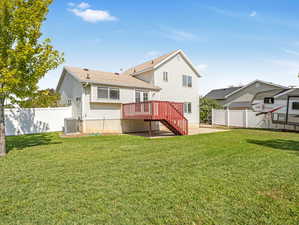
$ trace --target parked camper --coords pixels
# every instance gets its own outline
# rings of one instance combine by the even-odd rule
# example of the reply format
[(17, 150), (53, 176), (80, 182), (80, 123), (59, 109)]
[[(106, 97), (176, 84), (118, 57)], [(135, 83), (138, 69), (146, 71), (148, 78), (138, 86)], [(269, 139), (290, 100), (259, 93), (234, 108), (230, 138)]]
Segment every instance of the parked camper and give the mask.
[(252, 102), (252, 106), (253, 110), (259, 114), (271, 114), (272, 122), (277, 123), (291, 125), (299, 125), (299, 88), (292, 88), (288, 89), (275, 89), (268, 91), (257, 93)]

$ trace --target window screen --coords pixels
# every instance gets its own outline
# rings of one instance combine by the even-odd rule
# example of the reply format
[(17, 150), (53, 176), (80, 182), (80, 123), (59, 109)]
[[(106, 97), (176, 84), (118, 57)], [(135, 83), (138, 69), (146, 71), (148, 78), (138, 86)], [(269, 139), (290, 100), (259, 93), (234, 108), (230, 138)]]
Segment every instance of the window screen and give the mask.
[(109, 95), (108, 94), (108, 88), (106, 87), (98, 87), (98, 90), (97, 97), (100, 98), (108, 99)]
[(184, 105), (184, 113), (191, 113), (192, 111), (192, 106), (191, 102), (185, 102)]
[(119, 99), (119, 89), (117, 88), (110, 88), (110, 99)]
[(292, 109), (295, 110), (299, 110), (299, 102), (293, 102), (292, 105)]

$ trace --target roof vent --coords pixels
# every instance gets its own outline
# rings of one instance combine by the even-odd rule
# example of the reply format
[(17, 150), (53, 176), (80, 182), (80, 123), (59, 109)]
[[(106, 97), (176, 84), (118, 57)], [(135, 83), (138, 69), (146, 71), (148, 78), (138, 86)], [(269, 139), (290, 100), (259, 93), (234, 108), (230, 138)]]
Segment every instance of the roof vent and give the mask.
[(121, 74), (117, 72), (113, 73), (116, 75), (120, 75)]
[(135, 74), (136, 70), (134, 67), (134, 72)]
[(84, 71), (89, 71), (89, 69), (87, 68), (83, 68)]
[(154, 64), (154, 60), (152, 60), (151, 63)]
[(90, 76), (87, 72), (86, 79), (90, 79)]

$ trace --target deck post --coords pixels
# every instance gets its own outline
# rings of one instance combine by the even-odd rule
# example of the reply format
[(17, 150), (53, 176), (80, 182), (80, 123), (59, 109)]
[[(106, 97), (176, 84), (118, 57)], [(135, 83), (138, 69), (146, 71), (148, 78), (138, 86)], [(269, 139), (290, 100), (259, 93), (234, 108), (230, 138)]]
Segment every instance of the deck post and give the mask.
[(149, 124), (149, 135), (151, 138), (152, 134), (152, 122), (151, 124), (152, 121), (150, 119)]

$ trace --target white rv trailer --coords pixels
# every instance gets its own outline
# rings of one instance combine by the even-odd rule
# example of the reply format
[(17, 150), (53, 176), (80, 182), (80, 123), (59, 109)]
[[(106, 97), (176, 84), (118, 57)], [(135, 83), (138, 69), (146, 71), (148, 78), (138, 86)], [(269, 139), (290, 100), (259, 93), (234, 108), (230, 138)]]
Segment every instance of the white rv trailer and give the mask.
[(276, 124), (295, 125), (299, 125), (299, 88), (293, 88), (289, 89), (276, 89), (269, 91), (257, 93), (252, 102), (252, 109), (258, 114), (256, 115), (263, 114), (271, 114), (272, 123)]

